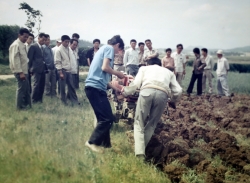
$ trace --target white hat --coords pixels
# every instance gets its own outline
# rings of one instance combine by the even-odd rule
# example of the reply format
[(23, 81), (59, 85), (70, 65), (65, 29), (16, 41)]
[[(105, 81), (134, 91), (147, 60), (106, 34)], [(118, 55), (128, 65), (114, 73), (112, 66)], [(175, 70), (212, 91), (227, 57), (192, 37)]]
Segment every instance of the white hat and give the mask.
[(62, 42), (60, 38), (56, 40), (58, 41), (57, 42), (61, 43)]
[(222, 50), (218, 50), (217, 53), (217, 54), (221, 54), (222, 56), (223, 52)]

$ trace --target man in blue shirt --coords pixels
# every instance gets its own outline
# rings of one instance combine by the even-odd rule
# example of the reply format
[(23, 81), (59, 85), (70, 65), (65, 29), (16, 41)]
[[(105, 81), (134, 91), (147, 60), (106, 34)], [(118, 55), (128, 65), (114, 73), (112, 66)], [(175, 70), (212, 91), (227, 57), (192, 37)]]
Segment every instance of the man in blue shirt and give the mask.
[(122, 72), (116, 71), (112, 69), (114, 61), (114, 54), (120, 50), (124, 50), (124, 42), (118, 34), (109, 40), (109, 45), (105, 45), (100, 48), (96, 53), (90, 66), (88, 77), (87, 76), (85, 87), (85, 91), (97, 119), (97, 125), (94, 130), (89, 140), (84, 144), (88, 147), (93, 151), (98, 152), (102, 152), (102, 147), (107, 148), (111, 147), (110, 136), (110, 129), (113, 123), (114, 118), (110, 104), (108, 100), (106, 91), (108, 86), (117, 92), (121, 91), (110, 84), (111, 75), (115, 75), (120, 78), (124, 78), (124, 74)]
[(45, 77), (45, 95), (48, 96), (55, 97), (56, 95), (56, 71), (54, 61), (54, 56), (51, 48), (50, 47), (50, 37), (47, 33), (46, 36), (45, 45), (43, 45), (44, 55), (44, 59), (46, 66), (47, 64), (48, 72)]

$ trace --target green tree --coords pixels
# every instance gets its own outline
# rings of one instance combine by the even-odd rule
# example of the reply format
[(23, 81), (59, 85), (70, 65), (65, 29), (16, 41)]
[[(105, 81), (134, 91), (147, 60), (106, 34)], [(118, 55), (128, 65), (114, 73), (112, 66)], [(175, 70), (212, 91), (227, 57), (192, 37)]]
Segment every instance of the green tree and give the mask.
[(24, 10), (26, 14), (28, 19), (27, 20), (25, 24), (28, 28), (31, 33), (35, 34), (34, 28), (35, 29), (37, 30), (37, 36), (40, 32), (41, 28), (41, 17), (43, 16), (41, 11), (40, 10), (36, 10), (31, 7), (30, 5), (25, 2), (21, 3), (20, 4), (19, 10), (20, 8), (20, 10)]
[(0, 57), (3, 58), (7, 58), (8, 54), (8, 50), (11, 44), (17, 39), (18, 35), (18, 34), (20, 27), (16, 25), (12, 26), (8, 25), (0, 25)]

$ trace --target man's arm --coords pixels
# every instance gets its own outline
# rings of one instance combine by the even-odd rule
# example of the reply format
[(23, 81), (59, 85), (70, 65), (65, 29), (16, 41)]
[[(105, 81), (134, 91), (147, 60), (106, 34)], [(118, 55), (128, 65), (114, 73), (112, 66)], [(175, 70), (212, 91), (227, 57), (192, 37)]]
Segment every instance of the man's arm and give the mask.
[(87, 52), (86, 58), (87, 57), (88, 66), (90, 66), (91, 62), (90, 60), (91, 54), (89, 49)]
[(155, 53), (149, 56), (148, 55), (148, 59), (155, 58), (159, 56), (159, 54), (157, 50), (155, 50)]
[(91, 63), (90, 62), (90, 58), (87, 58), (88, 65), (89, 67)]
[(174, 74), (173, 74), (170, 79), (170, 87), (172, 96), (171, 101), (171, 102), (176, 103), (179, 99), (182, 93), (182, 89), (178, 82), (177, 83), (176, 78)]
[(55, 66), (59, 73), (60, 78), (63, 79), (64, 79), (64, 76), (62, 70), (62, 60), (61, 55), (59, 50), (57, 50), (59, 49), (55, 50)]
[(121, 79), (125, 77), (123, 73), (122, 72), (113, 70), (110, 66), (110, 59), (108, 58), (104, 58), (102, 68), (103, 71), (108, 73), (112, 75), (116, 75), (117, 77), (121, 78)]
[(138, 72), (138, 73), (134, 79), (134, 81), (127, 86), (123, 88), (123, 93), (122, 93), (125, 97), (132, 94), (138, 89), (141, 87), (143, 79), (144, 73), (144, 69), (145, 68), (141, 67)]
[(28, 52), (28, 56), (27, 54), (29, 60), (28, 67), (30, 72), (32, 73), (33, 72), (33, 68), (31, 67), (33, 67), (33, 63), (35, 51), (35, 46), (31, 45)]
[(229, 63), (227, 59), (226, 58), (224, 64), (228, 73), (229, 70), (231, 68), (229, 67)]

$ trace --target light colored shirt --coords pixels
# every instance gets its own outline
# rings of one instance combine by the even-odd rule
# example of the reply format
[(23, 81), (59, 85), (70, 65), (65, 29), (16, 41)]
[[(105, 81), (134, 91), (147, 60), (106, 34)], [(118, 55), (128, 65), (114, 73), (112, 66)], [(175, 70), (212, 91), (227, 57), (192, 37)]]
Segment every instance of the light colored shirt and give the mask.
[(205, 60), (206, 64), (206, 67), (204, 69), (206, 70), (215, 68), (214, 67), (214, 62), (212, 56), (208, 55), (207, 56), (206, 58), (202, 56), (201, 58), (204, 63)]
[(52, 48), (53, 55), (55, 55), (55, 51), (60, 47), (56, 46)]
[(139, 65), (139, 56), (138, 51), (133, 49), (134, 48), (130, 48), (125, 51), (125, 52), (123, 61), (125, 66), (132, 65)]
[(73, 59), (71, 67), (72, 67), (71, 72), (71, 74), (77, 74), (78, 68), (78, 63), (77, 58), (78, 56), (76, 50), (72, 50), (69, 46), (70, 54)]
[(67, 71), (65, 72), (71, 72), (72, 68), (73, 61), (74, 59), (70, 53), (70, 49), (69, 47), (65, 47), (62, 45), (60, 45), (58, 49), (55, 50), (55, 65), (58, 70), (64, 69), (65, 70)]
[(13, 73), (19, 73), (23, 72), (24, 74), (28, 74), (28, 59), (25, 44), (19, 40), (19, 37), (18, 39), (14, 41), (11, 45), (9, 49), (9, 62), (10, 68)]
[(162, 58), (162, 63), (163, 65), (161, 66), (166, 68), (170, 66), (170, 67), (174, 67), (174, 59), (171, 57), (167, 58), (169, 57), (165, 56)]
[(85, 86), (87, 86), (99, 89), (105, 91), (107, 90), (107, 86), (110, 81), (111, 77), (112, 76), (108, 73), (102, 70), (103, 60), (106, 58), (110, 60), (110, 67), (113, 68), (114, 58), (114, 49), (112, 46), (108, 45), (103, 45), (96, 53), (90, 66), (89, 71), (87, 78), (85, 82), (86, 83)]
[(125, 95), (129, 95), (133, 94), (136, 90), (136, 89), (140, 88), (141, 90), (145, 88), (155, 88), (163, 91), (169, 94), (169, 98), (172, 94), (172, 101), (174, 102), (179, 99), (182, 93), (182, 89), (176, 80), (176, 77), (173, 72), (170, 71), (164, 68), (157, 65), (151, 65), (144, 67), (140, 67), (139, 71), (134, 80), (130, 85), (124, 88), (124, 93)]
[(151, 49), (153, 50), (146, 49), (144, 52), (144, 56), (143, 54), (144, 62), (146, 60), (148, 56), (150, 56), (154, 55), (156, 57), (160, 56), (159, 55), (158, 50), (157, 50), (153, 48)]
[(186, 62), (186, 57), (183, 53), (177, 54), (179, 53), (175, 52), (171, 54), (171, 57), (174, 58), (175, 70), (175, 72), (183, 72), (184, 68), (183, 69), (183, 64), (187, 63)]
[(227, 75), (227, 71), (230, 69), (229, 64), (226, 58), (224, 57), (220, 58), (222, 59), (218, 59), (217, 64), (217, 71), (216, 69), (217, 76)]
[(145, 65), (146, 64), (143, 56), (144, 56), (144, 52), (139, 51), (139, 64)]
[(31, 45), (32, 44), (25, 43), (27, 54), (29, 50), (29, 49)]

